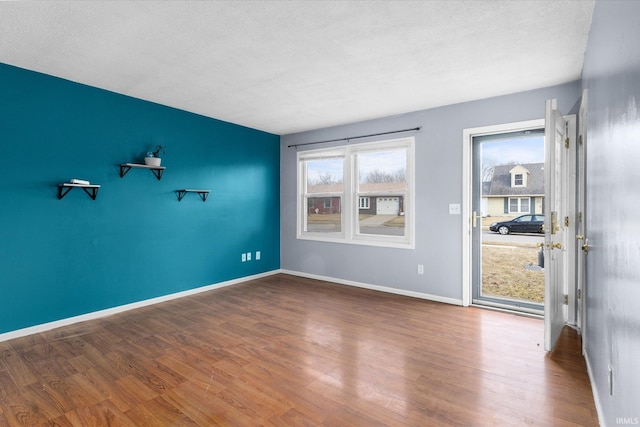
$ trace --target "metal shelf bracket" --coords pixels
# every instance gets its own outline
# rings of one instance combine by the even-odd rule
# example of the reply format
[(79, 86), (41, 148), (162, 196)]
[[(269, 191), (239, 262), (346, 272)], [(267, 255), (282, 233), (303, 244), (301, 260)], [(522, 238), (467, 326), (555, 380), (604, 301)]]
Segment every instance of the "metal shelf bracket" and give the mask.
[(76, 184), (64, 183), (58, 185), (58, 198), (59, 200), (66, 196), (73, 188), (82, 188), (84, 191), (92, 200), (96, 200), (97, 195), (100, 185), (88, 185)]
[(203, 202), (205, 202), (210, 192), (210, 190), (206, 190), (186, 189), (182, 189), (180, 190), (176, 190), (177, 198), (178, 196), (178, 201), (181, 201), (187, 193), (196, 193), (199, 195)]

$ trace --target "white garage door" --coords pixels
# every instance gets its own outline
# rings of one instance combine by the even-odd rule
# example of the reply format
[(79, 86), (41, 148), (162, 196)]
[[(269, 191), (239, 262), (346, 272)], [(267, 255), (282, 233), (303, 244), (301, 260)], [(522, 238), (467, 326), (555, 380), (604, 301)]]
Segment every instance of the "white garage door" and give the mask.
[(381, 215), (390, 214), (397, 215), (399, 211), (399, 197), (378, 197), (376, 201), (376, 214)]

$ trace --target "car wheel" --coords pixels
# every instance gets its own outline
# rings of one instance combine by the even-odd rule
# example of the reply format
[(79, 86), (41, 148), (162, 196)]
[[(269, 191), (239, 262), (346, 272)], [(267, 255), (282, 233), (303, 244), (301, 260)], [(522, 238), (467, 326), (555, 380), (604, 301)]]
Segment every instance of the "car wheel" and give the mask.
[(498, 232), (503, 235), (505, 235), (509, 234), (510, 229), (506, 226), (501, 226), (498, 228)]

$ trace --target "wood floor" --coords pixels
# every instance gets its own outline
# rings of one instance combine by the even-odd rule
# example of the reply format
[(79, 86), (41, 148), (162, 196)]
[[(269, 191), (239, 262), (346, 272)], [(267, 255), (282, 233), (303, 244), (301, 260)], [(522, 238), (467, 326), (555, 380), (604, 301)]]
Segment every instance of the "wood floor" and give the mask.
[(284, 275), (273, 276), (27, 337), (0, 342), (0, 426), (46, 425), (51, 426), (404, 426), (597, 426), (597, 417), (577, 333), (566, 327), (555, 352), (547, 356), (543, 350), (543, 324), (541, 320), (473, 308), (465, 308)]

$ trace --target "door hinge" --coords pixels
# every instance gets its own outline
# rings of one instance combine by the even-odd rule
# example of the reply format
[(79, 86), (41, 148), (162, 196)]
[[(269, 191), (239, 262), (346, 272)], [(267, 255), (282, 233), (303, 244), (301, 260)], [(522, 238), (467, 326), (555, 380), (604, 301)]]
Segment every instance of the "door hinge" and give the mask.
[(564, 303), (562, 304), (567, 305), (568, 305), (569, 301), (568, 299), (568, 295), (566, 294), (564, 294)]
[(569, 137), (566, 137), (564, 142), (566, 150), (567, 149), (569, 149), (570, 145), (570, 141)]
[(578, 212), (577, 219), (578, 222), (581, 223), (582, 223), (582, 212)]
[(582, 298), (582, 294), (581, 296), (582, 292), (581, 291), (583, 290), (579, 289), (577, 291), (577, 298), (580, 299)]
[(565, 216), (564, 223), (565, 227), (569, 227), (569, 216)]
[(583, 137), (581, 133), (579, 136), (578, 134), (578, 144), (581, 145), (583, 144)]

